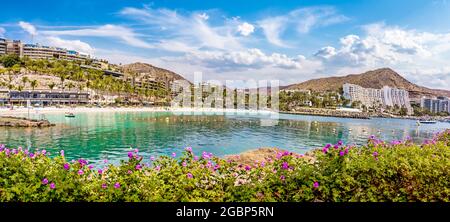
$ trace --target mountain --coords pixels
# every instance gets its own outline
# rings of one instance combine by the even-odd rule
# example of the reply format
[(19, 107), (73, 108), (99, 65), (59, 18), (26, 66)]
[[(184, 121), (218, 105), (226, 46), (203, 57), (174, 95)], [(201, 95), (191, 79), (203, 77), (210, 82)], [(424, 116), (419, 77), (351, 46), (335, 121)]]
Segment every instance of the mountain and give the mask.
[(154, 79), (155, 81), (167, 83), (167, 82), (171, 82), (175, 80), (184, 80), (189, 81), (185, 79), (185, 78), (178, 74), (174, 72), (145, 63), (135, 62), (137, 63), (128, 64), (121, 66), (122, 71), (129, 75), (132, 73), (136, 74), (136, 79), (144, 79), (142, 78), (150, 79)]
[(388, 68), (382, 68), (359, 74), (352, 74), (340, 77), (333, 77), (314, 79), (306, 81), (301, 83), (289, 85), (281, 88), (284, 89), (305, 89), (322, 92), (323, 91), (338, 91), (343, 84), (348, 83), (359, 85), (366, 88), (375, 88), (379, 89), (384, 86), (388, 86), (407, 90), (410, 94), (410, 98), (418, 98), (422, 96), (445, 96), (450, 97), (450, 91), (437, 89), (432, 89), (420, 86), (410, 82), (392, 69)]

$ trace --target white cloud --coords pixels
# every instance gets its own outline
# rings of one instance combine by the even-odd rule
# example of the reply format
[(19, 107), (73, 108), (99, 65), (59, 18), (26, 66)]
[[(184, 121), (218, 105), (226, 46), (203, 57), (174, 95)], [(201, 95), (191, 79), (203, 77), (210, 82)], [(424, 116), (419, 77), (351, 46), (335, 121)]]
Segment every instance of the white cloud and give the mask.
[(77, 51), (83, 53), (92, 55), (94, 53), (95, 49), (87, 43), (79, 40), (69, 40), (61, 38), (55, 35), (50, 35), (44, 31), (38, 31), (34, 25), (30, 23), (22, 21), (20, 23), (19, 21), (19, 26), (27, 32), (35, 37), (35, 39), (39, 41), (42, 44), (55, 47), (59, 47)]
[(58, 37), (50, 36), (44, 38), (45, 43), (51, 46), (59, 47), (77, 51), (83, 53), (92, 55), (93, 54), (95, 50), (88, 44), (79, 40), (65, 40)]
[(4, 37), (4, 35), (6, 32), (6, 30), (2, 27), (0, 27), (0, 37)]
[(246, 22), (243, 23), (238, 26), (238, 31), (241, 35), (246, 36), (248, 36), (255, 31), (253, 30), (255, 29), (253, 25)]
[[(235, 28), (227, 25), (211, 26), (208, 23), (210, 16), (205, 13), (197, 13), (195, 12), (183, 14), (173, 10), (165, 9), (154, 9), (149, 7), (145, 7), (141, 9), (128, 7), (123, 9), (120, 13), (125, 16), (133, 18), (151, 26), (148, 28), (155, 30), (163, 30), (162, 36), (169, 38), (169, 41), (181, 42), (197, 49), (204, 48), (209, 48), (225, 50), (236, 49), (242, 48), (238, 38), (234, 35), (235, 31)], [(184, 52), (182, 47), (180, 51)], [(175, 50), (177, 48), (170, 47)]]
[(284, 54), (277, 53), (273, 53), (269, 55), (264, 53), (259, 49), (254, 48), (243, 51), (236, 51), (226, 52), (216, 51), (200, 52), (191, 54), (187, 56), (191, 61), (195, 60), (205, 66), (218, 70), (230, 70), (234, 69), (236, 70), (244, 68), (245, 69), (260, 69), (264, 67), (275, 67), (285, 69), (299, 69), (303, 68), (303, 65), (308, 62), (304, 56), (300, 55), (296, 57), (290, 57)]
[(20, 20), (19, 25), (23, 30), (24, 30), (31, 35), (35, 36), (36, 34), (37, 36), (37, 31), (35, 27), (31, 24), (27, 22), (21, 21)]
[(321, 49), (315, 55), (319, 57), (327, 59), (329, 61), (340, 62), (344, 65), (359, 65), (394, 64), (403, 62), (410, 63), (419, 59), (426, 59), (432, 57), (433, 55), (450, 49), (450, 34), (436, 34), (424, 32), (418, 32), (414, 30), (406, 30), (396, 27), (389, 27), (382, 24), (372, 24), (363, 27), (366, 36), (362, 37), (355, 35), (348, 35), (340, 39), (340, 48), (337, 50), (330, 46)]
[(312, 28), (326, 26), (340, 23), (350, 20), (346, 16), (337, 14), (336, 10), (332, 7), (310, 7), (308, 8), (303, 8), (295, 10), (290, 12), (288, 16), (297, 25), (297, 31), (301, 33), (308, 33)]
[(284, 47), (288, 47), (288, 45), (282, 41), (281, 36), (285, 31), (289, 30), (293, 27), (295, 32), (300, 33), (308, 33), (313, 28), (326, 26), (344, 22), (350, 19), (345, 16), (337, 14), (336, 10), (332, 7), (310, 7), (308, 8), (302, 8), (291, 11), (285, 15), (270, 17), (258, 21), (258, 25), (262, 28), (265, 35), (268, 41), (273, 44), (277, 46)]
[(440, 33), (420, 32), (416, 30), (408, 29), (392, 26), (387, 26), (382, 23), (376, 23), (363, 26), (364, 35), (360, 36), (356, 35), (348, 35), (340, 39), (340, 44), (337, 48), (330, 46), (324, 47), (315, 53), (315, 57), (321, 60), (324, 65), (324, 72), (336, 74), (346, 74), (363, 72), (372, 69), (383, 67), (390, 67), (397, 71), (409, 80), (421, 85), (446, 89), (450, 89), (450, 77), (450, 64), (448, 64), (450, 53), (450, 33)]
[(154, 48), (154, 46), (138, 38), (136, 33), (132, 30), (128, 28), (121, 26), (108, 24), (106, 25), (100, 26), (96, 28), (78, 29), (67, 30), (49, 31), (42, 31), (43, 34), (55, 36), (81, 36), (106, 37), (110, 37), (122, 40), (126, 44), (136, 47), (147, 48)]
[(209, 18), (209, 17), (206, 13), (205, 13), (198, 14), (198, 17), (204, 20), (208, 20)]
[(288, 18), (284, 17), (273, 17), (271, 18), (267, 18), (258, 22), (258, 25), (262, 28), (265, 35), (268, 41), (273, 44), (277, 46), (283, 47), (287, 47), (287, 45), (281, 40), (280, 35), (285, 29), (285, 24)]

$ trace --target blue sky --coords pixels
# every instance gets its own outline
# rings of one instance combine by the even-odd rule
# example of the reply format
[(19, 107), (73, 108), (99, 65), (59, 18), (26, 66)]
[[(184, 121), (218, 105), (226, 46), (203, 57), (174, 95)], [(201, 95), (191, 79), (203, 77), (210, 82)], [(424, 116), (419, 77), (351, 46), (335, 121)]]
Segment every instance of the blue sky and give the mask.
[(73, 49), (118, 63), (146, 62), (175, 71), (192, 80), (194, 72), (203, 72), (203, 78), (220, 80), (279, 79), (283, 85), (325, 76), (357, 73), (381, 67), (391, 67), (412, 82), (430, 87), (450, 89), (450, 11), (450, 0), (424, 0), (408, 1), (404, 0), (350, 1), (242, 1), (206, 1), (196, 0), (174, 1), (143, 1), (121, 0), (97, 1), (58, 1), (3, 1), (0, 16), (0, 36)]

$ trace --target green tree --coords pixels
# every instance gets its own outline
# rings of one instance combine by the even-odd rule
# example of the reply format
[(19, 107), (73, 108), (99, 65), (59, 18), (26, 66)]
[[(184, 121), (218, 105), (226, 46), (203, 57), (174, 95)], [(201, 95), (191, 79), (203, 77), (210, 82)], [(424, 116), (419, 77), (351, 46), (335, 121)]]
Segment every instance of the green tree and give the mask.
[(54, 82), (50, 82), (48, 85), (49, 89), (52, 91), (56, 85)]
[(8, 68), (12, 67), (17, 64), (20, 66), (20, 61), (21, 61), (19, 56), (15, 55), (7, 55), (3, 57), (2, 57), (1, 61), (4, 67)]
[(21, 80), (23, 85), (23, 89), (24, 88), (26, 87), (26, 82), (27, 84), (29, 80), (27, 76), (23, 76)]
[(38, 83), (37, 80), (32, 80), (30, 83), (31, 88), (32, 86), (32, 88), (34, 92), (36, 86), (37, 86)]

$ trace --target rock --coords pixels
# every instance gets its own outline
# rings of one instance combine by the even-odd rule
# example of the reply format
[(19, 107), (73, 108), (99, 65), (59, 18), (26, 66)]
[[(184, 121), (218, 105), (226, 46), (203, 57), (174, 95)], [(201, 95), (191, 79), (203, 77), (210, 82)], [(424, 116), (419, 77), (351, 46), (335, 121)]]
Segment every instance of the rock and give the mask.
[(300, 107), (295, 109), (295, 111), (280, 111), (280, 113), (295, 114), (306, 115), (325, 116), (334, 117), (353, 118), (364, 119), (368, 119), (370, 118), (368, 114), (363, 112), (353, 112), (337, 110), (333, 109), (313, 108), (308, 108)]
[(48, 127), (56, 125), (51, 123), (47, 120), (38, 120), (30, 119), (19, 117), (12, 117), (6, 116), (8, 117), (0, 117), (0, 126), (5, 127)]
[[(233, 155), (228, 155), (224, 157), (227, 160), (231, 160), (240, 164), (247, 165), (251, 165), (255, 164), (256, 160), (259, 164), (260, 163), (269, 159), (273, 159), (276, 158), (277, 154), (278, 153), (287, 151), (277, 148), (260, 148), (258, 149), (252, 150), (244, 152), (239, 154)], [(289, 152), (293, 155), (298, 156), (304, 158), (310, 163), (314, 163), (315, 159), (313, 153), (309, 152), (303, 155), (295, 153)]]

